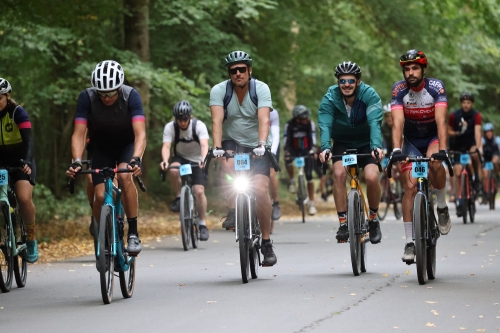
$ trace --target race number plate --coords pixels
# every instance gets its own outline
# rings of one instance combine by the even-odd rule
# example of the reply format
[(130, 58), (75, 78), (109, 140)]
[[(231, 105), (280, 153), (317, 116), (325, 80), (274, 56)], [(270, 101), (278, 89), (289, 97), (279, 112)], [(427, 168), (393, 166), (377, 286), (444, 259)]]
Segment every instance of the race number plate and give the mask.
[(250, 170), (250, 156), (245, 154), (237, 154), (236, 156), (235, 154), (234, 160), (235, 170), (239, 171), (240, 170)]
[(494, 170), (494, 167), (493, 162), (486, 162), (485, 165), (485, 169), (488, 170)]
[(305, 161), (304, 157), (299, 157), (295, 158), (295, 166), (299, 168), (304, 167), (305, 165)]
[(8, 185), (8, 171), (4, 169), (1, 169), (0, 172), (0, 186), (3, 185)]
[(385, 168), (387, 166), (389, 159), (390, 158), (385, 157), (387, 158), (383, 158), (382, 163), (382, 167)]
[(190, 164), (183, 164), (185, 165), (181, 165), (179, 169), (180, 173), (181, 176), (188, 175), (192, 174), (192, 168)]
[(461, 154), (460, 157), (460, 164), (469, 164), (470, 162), (470, 155), (468, 154)]
[(428, 176), (428, 163), (426, 162), (413, 162), (412, 165), (412, 177), (417, 178), (427, 178)]
[(353, 165), (357, 164), (357, 155), (345, 155), (343, 156), (342, 157), (342, 165), (345, 166)]

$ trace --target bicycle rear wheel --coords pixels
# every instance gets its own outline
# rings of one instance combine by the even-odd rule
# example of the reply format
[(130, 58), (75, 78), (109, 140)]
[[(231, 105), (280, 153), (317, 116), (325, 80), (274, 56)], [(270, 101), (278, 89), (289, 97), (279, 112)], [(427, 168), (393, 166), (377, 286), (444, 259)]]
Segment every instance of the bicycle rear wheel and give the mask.
[(110, 206), (104, 205), (101, 209), (99, 228), (99, 255), (98, 260), (100, 276), (101, 291), (103, 302), (106, 304), (110, 304), (113, 298), (114, 270), (114, 265), (113, 246), (114, 242), (113, 227), (113, 220)]
[(491, 170), (490, 172), (490, 176), (488, 181), (489, 187), (489, 193), (488, 197), (489, 205), (490, 210), (495, 210), (495, 202), (496, 190), (496, 186), (495, 177), (493, 176)]
[(135, 283), (135, 265), (137, 257), (131, 258), (132, 260), (127, 256), (125, 256), (125, 261), (129, 260), (129, 267), (127, 271), (120, 271), (119, 274), (120, 286), (122, 294), (124, 298), (128, 298), (132, 297), (134, 289)]
[(259, 250), (258, 252), (259, 247), (258, 244), (255, 244), (250, 251), (249, 257), (250, 261), (250, 270), (252, 279), (256, 279), (258, 278), (259, 260)]
[(397, 220), (401, 219), (402, 217), (402, 210), (401, 212), (402, 206), (401, 207), (402, 198), (402, 194), (401, 183), (398, 178), (396, 181), (396, 190), (394, 194), (394, 213)]
[[(13, 268), (14, 270), (14, 274), (17, 286), (21, 288), (25, 287), (27, 279), (27, 273), (26, 246), (24, 249), (20, 251), (16, 255), (13, 260), (14, 264)], [(16, 240), (16, 246), (18, 247), (21, 245), (26, 244), (26, 233), (24, 223), (21, 216), (17, 216), (12, 213), (12, 221), (16, 223), (13, 224), (14, 230), (14, 236)]]
[(426, 211), (426, 202), (425, 197), (422, 193), (418, 192), (415, 197), (414, 201), (413, 212), (413, 222), (414, 230), (417, 273), (419, 284), (425, 284), (427, 281), (427, 254), (426, 225), (427, 212)]
[(199, 230), (198, 223), (197, 223), (193, 221), (193, 222), (190, 229), (191, 230), (191, 234), (190, 236), (193, 249), (194, 249), (198, 248), (199, 240)]
[(476, 208), (476, 204), (475, 200), (471, 199), (470, 201), (469, 199), (469, 214), (470, 222), (473, 223), (474, 223), (475, 219)]
[(427, 273), (428, 279), (432, 280), (435, 279), (436, 271), (436, 250), (437, 240), (439, 233), (436, 222), (434, 214), (430, 218), (430, 230), (431, 234), (432, 242), (427, 244)]
[(185, 251), (189, 251), (190, 235), (191, 233), (192, 213), (189, 207), (189, 199), (190, 193), (188, 186), (183, 186), (181, 190), (180, 197), (180, 215), (181, 235), (183, 247)]
[(305, 223), (305, 205), (304, 201), (305, 201), (307, 197), (306, 192), (304, 177), (303, 175), (299, 175), (298, 178), (298, 200), (299, 208), (301, 209), (302, 217), (302, 222)]
[(238, 235), (239, 251), (240, 255), (240, 264), (242, 279), (242, 283), (248, 283), (249, 277), (250, 276), (249, 269), (249, 259), (250, 249), (249, 242), (251, 241), (249, 233), (249, 206), (247, 203), (247, 197), (243, 195), (239, 195), (237, 199), (236, 222), (237, 231)]
[(10, 216), (9, 207), (5, 202), (1, 201), (0, 204), (0, 290), (5, 293), (10, 291), (12, 285), (13, 271), (13, 258), (12, 253), (11, 230), (11, 226), (9, 218)]
[(361, 200), (359, 193), (355, 190), (350, 190), (348, 197), (348, 205), (347, 220), (349, 233), (350, 251), (353, 273), (355, 276), (359, 276), (361, 271), (361, 259), (362, 251), (361, 247), (364, 246), (364, 242), (362, 245), (360, 239), (361, 236), (359, 232), (361, 223), (360, 219), (362, 218), (361, 209), (362, 209)]
[(468, 209), (469, 203), (467, 187), (469, 186), (468, 179), (467, 175), (463, 174), (461, 176), (461, 194), (462, 192), (461, 207), (462, 211), (463, 223), (466, 224), (467, 222)]

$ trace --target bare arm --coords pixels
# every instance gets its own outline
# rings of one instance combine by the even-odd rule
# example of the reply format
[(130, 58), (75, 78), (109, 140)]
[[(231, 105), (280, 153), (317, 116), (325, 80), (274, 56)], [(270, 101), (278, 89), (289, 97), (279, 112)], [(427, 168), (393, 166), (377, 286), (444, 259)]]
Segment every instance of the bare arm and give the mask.
[(201, 154), (202, 160), (201, 163), (208, 153), (209, 146), (208, 139), (200, 139)]
[(402, 137), (404, 125), (404, 112), (401, 108), (401, 110), (393, 110), (392, 112), (393, 124), (392, 131), (393, 149), (397, 148), (401, 149), (402, 145)]
[(475, 133), (475, 137), (476, 147), (482, 151), (482, 130), (481, 125), (475, 125), (474, 128)]
[[(171, 142), (164, 142), (162, 146), (161, 152), (162, 158), (162, 162), (160, 166), (162, 169), (163, 170), (168, 167), (168, 163), (170, 156), (170, 154)], [(163, 163), (165, 163), (165, 166), (163, 166)]]
[(212, 135), (214, 147), (221, 147), (222, 145), (222, 125), (224, 117), (224, 107), (215, 105), (210, 107), (211, 111), (212, 119)]
[(267, 142), (267, 139), (269, 134), (270, 122), (269, 117), (270, 119), (270, 108), (268, 107), (264, 107), (258, 109), (259, 132), (258, 134), (259, 142), (262, 141)]
[(75, 124), (74, 131), (71, 142), (73, 160), (78, 159), (82, 159), (83, 151), (84, 153), (86, 139), (87, 129), (87, 125), (85, 124)]
[(440, 106), (435, 108), (435, 119), (437, 126), (438, 135), (439, 143), (439, 149), (442, 150), (446, 150), (447, 148), (447, 136), (448, 128), (446, 122), (447, 107), (445, 106)]
[(135, 138), (134, 145), (134, 151), (133, 156), (137, 156), (142, 158), (143, 155), (146, 147), (146, 139), (145, 122), (133, 122), (132, 125)]

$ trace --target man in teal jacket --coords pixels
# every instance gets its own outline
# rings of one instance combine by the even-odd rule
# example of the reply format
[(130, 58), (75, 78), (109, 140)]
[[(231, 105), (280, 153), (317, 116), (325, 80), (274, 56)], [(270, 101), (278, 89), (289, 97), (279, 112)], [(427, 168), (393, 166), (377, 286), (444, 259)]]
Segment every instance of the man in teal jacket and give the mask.
[[(361, 70), (359, 66), (349, 61), (339, 64), (335, 70), (335, 75), (339, 83), (330, 87), (321, 102), (318, 113), (318, 124), (320, 131), (322, 153), (320, 155), (320, 160), (324, 163), (329, 161), (332, 155), (341, 155), (348, 149), (357, 149), (357, 153), (372, 153), (367, 157), (357, 157), (358, 165), (364, 169), (367, 186), (367, 194), (370, 213), (369, 219), (370, 243), (375, 244), (381, 241), (382, 236), (377, 215), (381, 193), (379, 174), (375, 151), (379, 159), (383, 158), (381, 124), (383, 116), (381, 99), (374, 89), (361, 81)], [(336, 236), (338, 242), (346, 242), (349, 237), (346, 215), (347, 207), (346, 173), (340, 157), (331, 159), (334, 166), (334, 199), (339, 219), (340, 226)], [(330, 153), (327, 159), (326, 153)]]

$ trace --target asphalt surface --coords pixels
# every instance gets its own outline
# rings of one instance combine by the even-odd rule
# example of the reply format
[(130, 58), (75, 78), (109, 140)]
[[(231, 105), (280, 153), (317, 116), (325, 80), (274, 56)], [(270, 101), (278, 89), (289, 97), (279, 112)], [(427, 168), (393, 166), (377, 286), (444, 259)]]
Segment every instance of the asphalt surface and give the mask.
[(339, 330), (357, 332), (491, 332), (500, 330), (500, 278), (499, 255), (500, 221), (498, 214), (481, 205), (474, 224), (465, 225), (453, 215), (451, 233), (439, 239), (437, 250), (437, 278), (423, 286), (418, 284), (415, 265), (408, 266), (401, 261), (404, 245), (404, 227), (391, 216), (382, 222), (383, 243), (368, 246), (368, 272), (356, 277), (352, 274), (348, 244), (337, 244), (335, 240), (337, 221), (333, 216), (315, 217), (303, 224), (297, 221), (279, 221), (272, 236), (279, 264), (271, 268), (260, 268), (258, 279), (242, 284), (240, 274), (238, 248), (231, 231), (213, 230), (208, 242), (200, 243), (200, 249), (183, 252), (180, 237), (167, 237), (147, 244), (138, 259), (135, 293), (131, 299), (122, 299), (118, 281), (115, 277), (115, 297), (111, 305), (103, 305), (100, 293), (99, 277), (92, 256), (49, 264), (31, 265), (26, 288), (13, 287), (9, 293), (0, 294), (0, 331), (5, 332), (119, 332), (334, 332)]

